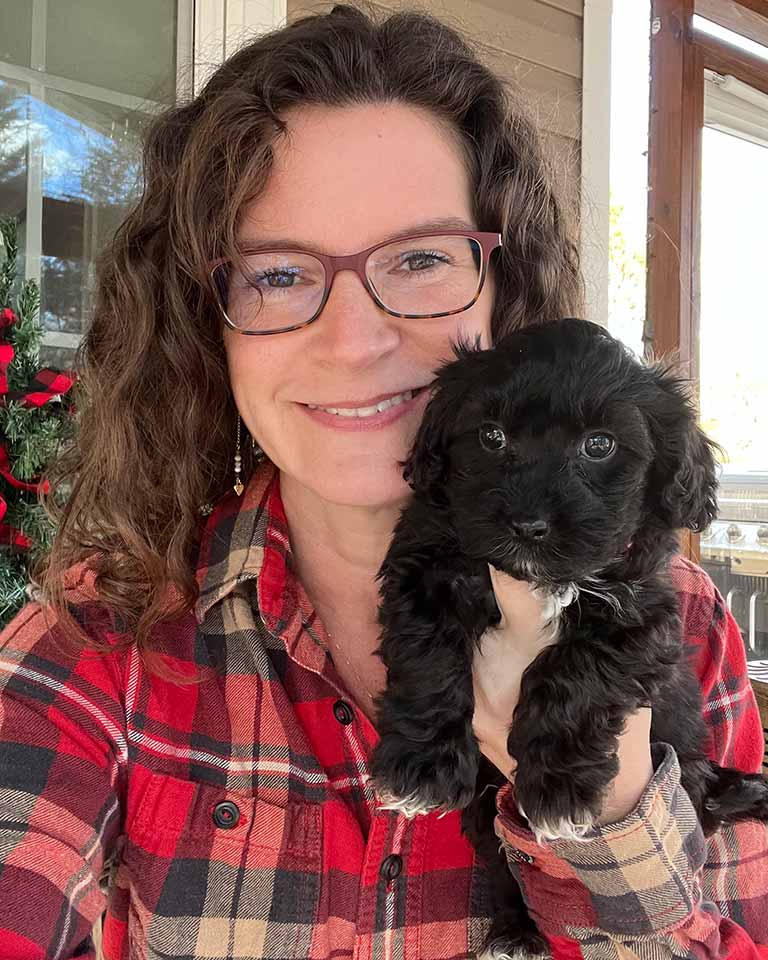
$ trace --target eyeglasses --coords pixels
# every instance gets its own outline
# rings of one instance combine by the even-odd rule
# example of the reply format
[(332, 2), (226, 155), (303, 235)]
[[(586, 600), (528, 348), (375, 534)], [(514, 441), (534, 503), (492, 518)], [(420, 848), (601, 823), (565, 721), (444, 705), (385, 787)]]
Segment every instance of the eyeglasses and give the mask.
[(491, 253), (503, 244), (500, 233), (445, 230), (386, 241), (355, 254), (334, 257), (295, 249), (244, 249), (237, 261), (228, 259), (211, 264), (211, 278), (219, 307), (227, 324), (241, 334), (259, 336), (288, 332), (308, 325), (317, 319), (329, 297), (334, 277), (342, 270), (354, 270), (376, 304), (388, 314), (402, 318), (422, 319), (443, 317), (462, 312), (474, 304), (482, 291)]

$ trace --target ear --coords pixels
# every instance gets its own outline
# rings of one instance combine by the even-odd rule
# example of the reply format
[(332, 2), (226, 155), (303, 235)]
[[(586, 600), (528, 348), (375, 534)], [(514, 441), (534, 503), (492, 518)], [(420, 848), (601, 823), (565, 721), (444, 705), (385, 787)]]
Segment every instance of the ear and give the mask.
[(685, 527), (700, 533), (714, 520), (718, 512), (716, 497), (717, 491), (717, 470), (714, 454), (717, 446), (696, 425), (690, 431), (685, 443), (683, 458), (669, 484), (662, 490), (661, 499), (676, 527)]
[(414, 491), (423, 495), (438, 495), (447, 480), (449, 463), (448, 449), (466, 397), (472, 386), (472, 357), (483, 355), (479, 335), (472, 345), (460, 335), (458, 341), (451, 346), (456, 359), (445, 363), (438, 371), (432, 387), (432, 396), (429, 401), (408, 458), (402, 463), (404, 479), (409, 482)]
[(717, 515), (717, 496), (718, 476), (716, 453), (721, 459), (723, 450), (699, 428), (697, 412), (686, 391), (687, 383), (672, 376), (669, 371), (656, 369), (657, 385), (662, 388), (662, 398), (652, 417), (652, 430), (656, 453), (656, 458), (649, 482), (649, 492), (657, 513), (673, 528), (685, 527), (695, 532), (703, 531)]
[(456, 397), (456, 390), (451, 388), (452, 384), (443, 382), (438, 378), (407, 460), (402, 464), (404, 478), (411, 486), (415, 492), (424, 495), (433, 494), (446, 482), (448, 469), (448, 448), (457, 411), (460, 406), (460, 398)]

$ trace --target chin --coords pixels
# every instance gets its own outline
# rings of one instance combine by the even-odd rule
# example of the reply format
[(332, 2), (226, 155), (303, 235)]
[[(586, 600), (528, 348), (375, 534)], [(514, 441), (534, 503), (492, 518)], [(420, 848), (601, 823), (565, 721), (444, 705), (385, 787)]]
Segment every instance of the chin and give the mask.
[(351, 467), (334, 469), (324, 468), (324, 476), (320, 475), (320, 471), (308, 471), (295, 478), (301, 486), (310, 491), (320, 500), (340, 506), (375, 509), (391, 508), (401, 509), (412, 494), (408, 484), (403, 480), (401, 469), (395, 466), (389, 472), (368, 468), (357, 468)]

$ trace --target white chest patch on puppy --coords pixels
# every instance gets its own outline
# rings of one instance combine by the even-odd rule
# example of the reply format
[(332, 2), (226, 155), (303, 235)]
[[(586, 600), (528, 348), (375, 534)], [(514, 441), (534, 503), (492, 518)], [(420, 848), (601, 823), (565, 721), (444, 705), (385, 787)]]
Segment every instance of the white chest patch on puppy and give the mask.
[(578, 595), (578, 589), (573, 583), (554, 590), (552, 588), (532, 586), (531, 591), (541, 605), (541, 622), (543, 628), (548, 628), (547, 643), (553, 643), (557, 638), (561, 613), (563, 609), (570, 605)]

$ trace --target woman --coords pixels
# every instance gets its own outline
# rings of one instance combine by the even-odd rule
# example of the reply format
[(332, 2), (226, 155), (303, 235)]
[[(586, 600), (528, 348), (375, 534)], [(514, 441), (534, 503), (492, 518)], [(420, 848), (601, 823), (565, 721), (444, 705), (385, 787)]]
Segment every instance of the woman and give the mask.
[[(426, 404), (428, 385), (460, 332), (489, 344), (508, 327), (580, 312), (578, 262), (532, 121), (455, 32), (424, 16), (403, 13), (377, 23), (347, 6), (257, 39), (224, 64), (193, 103), (171, 110), (154, 125), (146, 144), (144, 194), (101, 262), (96, 313), (81, 350), (82, 394), (77, 444), (51, 470), (51, 484), (72, 483), (66, 507), (49, 504), (60, 534), (40, 581), (46, 603), (30, 603), (2, 635), (0, 738), (0, 937), (3, 958), (92, 956), (89, 930), (106, 907), (102, 949), (107, 957), (271, 958), (369, 956), (430, 960), (475, 956), (488, 929), (483, 868), (460, 833), (458, 814), (407, 819), (378, 807), (365, 767), (376, 736), (372, 699), (385, 683), (377, 657), (377, 571), (408, 490), (399, 470)], [(757, 956), (768, 935), (768, 846), (764, 827), (748, 823), (704, 843), (669, 746), (649, 743), (649, 711), (630, 716), (619, 745), (620, 767), (593, 838), (538, 847), (515, 811), (512, 781), (499, 790), (497, 830), (531, 908), (558, 956)], [(749, 770), (760, 766), (760, 731), (738, 631), (706, 575), (682, 559), (674, 569), (687, 638), (697, 662), (718, 760)], [(475, 662), (476, 730), (483, 751), (508, 778), (514, 775), (505, 740), (522, 670), (536, 654), (538, 611), (525, 585), (493, 576), (504, 619)]]

